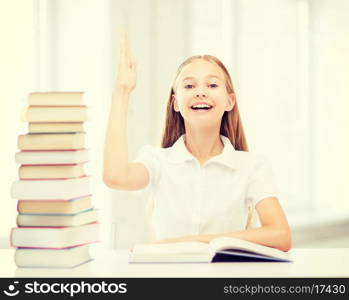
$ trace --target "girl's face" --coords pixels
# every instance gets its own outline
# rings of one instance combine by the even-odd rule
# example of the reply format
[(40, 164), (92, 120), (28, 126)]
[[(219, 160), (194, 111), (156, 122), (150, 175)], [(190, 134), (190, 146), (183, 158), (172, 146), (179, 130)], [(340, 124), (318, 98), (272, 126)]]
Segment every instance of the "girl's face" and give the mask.
[(201, 59), (197, 59), (184, 67), (177, 78), (174, 99), (174, 109), (176, 112), (180, 112), (186, 123), (194, 125), (210, 126), (213, 125), (220, 125), (224, 112), (232, 110), (235, 102), (234, 94), (228, 94), (226, 87), (224, 73), (219, 66), (212, 62)]

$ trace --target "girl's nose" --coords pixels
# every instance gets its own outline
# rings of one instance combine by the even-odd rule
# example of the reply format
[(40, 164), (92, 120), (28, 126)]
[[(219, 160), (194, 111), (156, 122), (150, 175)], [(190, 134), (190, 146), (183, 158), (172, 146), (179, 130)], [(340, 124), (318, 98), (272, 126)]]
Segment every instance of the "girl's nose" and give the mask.
[(201, 91), (199, 91), (196, 93), (196, 97), (206, 97), (207, 96), (205, 92)]

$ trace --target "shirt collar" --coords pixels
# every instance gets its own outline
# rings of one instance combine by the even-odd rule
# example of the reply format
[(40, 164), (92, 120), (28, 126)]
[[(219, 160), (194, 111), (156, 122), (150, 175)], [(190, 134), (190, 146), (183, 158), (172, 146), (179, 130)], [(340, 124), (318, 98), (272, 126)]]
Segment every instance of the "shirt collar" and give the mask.
[[(222, 141), (224, 146), (222, 153), (209, 159), (204, 165), (212, 163), (218, 163), (224, 165), (233, 169), (237, 169), (238, 163), (236, 156), (236, 151), (228, 138), (222, 135), (220, 135)], [(174, 163), (182, 163), (186, 161), (191, 161), (196, 159), (187, 149), (184, 142), (185, 134), (184, 134), (170, 147), (169, 156), (169, 162)]]

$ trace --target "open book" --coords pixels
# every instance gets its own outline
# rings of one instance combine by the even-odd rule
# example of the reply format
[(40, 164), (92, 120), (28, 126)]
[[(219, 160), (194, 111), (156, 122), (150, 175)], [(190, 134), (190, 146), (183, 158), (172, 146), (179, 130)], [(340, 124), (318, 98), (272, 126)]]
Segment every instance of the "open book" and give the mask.
[(210, 243), (192, 242), (185, 242), (162, 244), (139, 244), (135, 246), (130, 254), (129, 263), (198, 263), (231, 262), (258, 262), (262, 261), (277, 262), (292, 262), (291, 258), (289, 254), (280, 250), (239, 239), (226, 237), (213, 239)]

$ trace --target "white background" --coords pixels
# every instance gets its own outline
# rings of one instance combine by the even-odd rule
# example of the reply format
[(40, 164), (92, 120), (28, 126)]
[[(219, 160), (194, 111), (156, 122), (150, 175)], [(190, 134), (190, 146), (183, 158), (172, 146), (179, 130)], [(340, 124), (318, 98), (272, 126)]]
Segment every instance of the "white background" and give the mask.
[(0, 234), (2, 245), (6, 245), (10, 228), (15, 225), (16, 200), (10, 198), (10, 185), (17, 177), (18, 166), (14, 161), (14, 154), (17, 150), (16, 142), (18, 134), (26, 132), (26, 124), (20, 121), (21, 109), (26, 105), (26, 95), (33, 91), (85, 91), (90, 117), (87, 128), (90, 157), (88, 171), (92, 176), (93, 202), (100, 210), (103, 242), (114, 247), (125, 247), (147, 239), (148, 230), (145, 224), (145, 195), (141, 192), (112, 191), (102, 184), (102, 162), (104, 138), (114, 72), (118, 56), (118, 34), (123, 27), (129, 32), (131, 45), (138, 62), (138, 86), (132, 95), (129, 116), (129, 146), (131, 159), (135, 157), (140, 146), (147, 144), (158, 145), (163, 123), (163, 113), (172, 79), (178, 66), (186, 57), (196, 54), (212, 54), (221, 59), (231, 73), (250, 150), (265, 154), (271, 160), (282, 194), (281, 200), (292, 227), (311, 222), (324, 222), (332, 218), (349, 218), (349, 194), (347, 189), (349, 162), (348, 122), (346, 118), (349, 112), (349, 38), (349, 2), (344, 0), (266, 0), (260, 1), (218, 0), (129, 0), (56, 0), (12, 1), (0, 0), (1, 37), (0, 62), (1, 136), (4, 142), (1, 148), (1, 187)]

